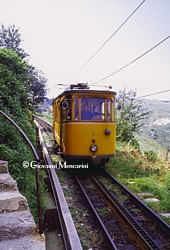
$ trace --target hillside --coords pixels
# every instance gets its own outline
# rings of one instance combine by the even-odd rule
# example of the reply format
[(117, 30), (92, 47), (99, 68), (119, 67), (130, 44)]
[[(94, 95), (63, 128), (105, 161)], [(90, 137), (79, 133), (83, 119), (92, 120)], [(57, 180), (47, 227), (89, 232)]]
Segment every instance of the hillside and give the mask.
[(162, 147), (167, 150), (168, 147), (170, 147), (170, 102), (157, 100), (141, 99), (136, 101), (141, 104), (142, 108), (141, 111), (150, 111), (150, 112), (147, 117), (143, 120), (142, 119), (143, 126), (142, 126), (140, 131), (137, 135), (137, 138), (140, 138), (142, 146), (146, 146), (146, 151), (148, 146), (148, 145), (158, 148), (159, 146)]
[[(141, 106), (141, 112), (150, 111), (148, 115), (142, 122), (143, 125), (140, 130), (141, 131), (136, 134), (137, 139), (139, 139), (140, 145), (142, 150), (144, 151), (151, 150), (155, 151), (158, 149), (164, 148), (166, 151), (169, 145), (170, 148), (170, 102), (157, 100), (143, 99), (137, 99), (137, 101)], [(37, 111), (40, 113), (46, 113), (51, 115), (51, 110), (52, 100), (51, 100), (47, 98), (46, 99), (44, 103), (41, 107), (39, 107)]]

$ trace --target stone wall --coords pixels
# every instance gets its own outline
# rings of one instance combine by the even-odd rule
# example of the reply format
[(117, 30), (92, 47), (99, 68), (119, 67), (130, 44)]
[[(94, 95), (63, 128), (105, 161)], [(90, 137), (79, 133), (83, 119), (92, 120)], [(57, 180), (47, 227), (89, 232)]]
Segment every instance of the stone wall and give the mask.
[(45, 242), (43, 237), (37, 233), (36, 225), (34, 221), (33, 217), (30, 212), (26, 198), (18, 191), (17, 182), (10, 176), (8, 169), (8, 161), (0, 161), (0, 250), (8, 250), (6, 249), (14, 250), (32, 249), (33, 250), (45, 250)]

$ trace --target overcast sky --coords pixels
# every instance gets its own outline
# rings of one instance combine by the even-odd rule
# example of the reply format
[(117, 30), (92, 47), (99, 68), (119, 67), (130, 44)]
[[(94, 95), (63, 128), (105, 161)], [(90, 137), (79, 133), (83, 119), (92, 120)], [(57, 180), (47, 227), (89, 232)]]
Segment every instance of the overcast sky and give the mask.
[[(30, 56), (28, 62), (43, 71), (48, 81), (49, 97), (54, 97), (64, 90), (54, 86), (58, 83), (87, 82), (91, 84), (111, 74), (136, 58), (170, 35), (170, 0), (146, 0), (138, 10), (129, 20), (78, 74), (74, 76), (81, 67), (100, 47), (138, 6), (143, 0), (14, 0), (0, 0), (0, 23), (7, 26), (14, 24), (20, 31), (23, 41), (23, 48)], [(112, 85), (114, 91), (118, 91), (125, 88), (137, 91), (137, 96), (141, 96), (170, 89), (170, 38), (166, 41), (136, 62), (118, 73), (110, 77), (103, 81), (97, 83), (97, 85)], [(170, 92), (150, 97), (154, 98), (170, 100)]]

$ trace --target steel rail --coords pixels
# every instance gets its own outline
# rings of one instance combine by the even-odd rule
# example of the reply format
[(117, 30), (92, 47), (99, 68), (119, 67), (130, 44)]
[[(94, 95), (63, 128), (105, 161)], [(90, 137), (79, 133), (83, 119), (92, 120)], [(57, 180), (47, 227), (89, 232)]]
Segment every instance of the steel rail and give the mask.
[(50, 157), (41, 132), (40, 126), (39, 126), (37, 121), (35, 121), (36, 125), (38, 129), (41, 148), (42, 148), (43, 157), (47, 166), (48, 166), (47, 169), (50, 181), (53, 196), (57, 212), (61, 229), (64, 246), (66, 250), (82, 250), (82, 247), (78, 236), (73, 222), (71, 216), (69, 212), (68, 206), (66, 201), (56, 173), (55, 171), (55, 167)]
[(169, 225), (160, 217), (152, 210), (137, 197), (129, 190), (122, 184), (115, 179), (107, 170), (103, 169), (102, 170), (107, 177), (108, 177), (115, 183), (120, 187), (122, 188), (125, 193), (129, 195), (129, 196), (137, 205), (138, 206), (152, 218), (153, 218), (155, 222), (159, 225), (167, 236), (170, 237), (170, 225)]
[(48, 122), (35, 115), (33, 115), (33, 118), (35, 118), (42, 123), (47, 125), (51, 132), (52, 132), (52, 125)]
[(47, 128), (48, 127), (52, 133), (52, 126), (45, 121), (34, 115), (34, 120), (36, 120), (40, 125), (41, 123), (41, 125), (45, 130), (49, 137), (50, 137), (51, 141), (54, 141), (53, 137), (52, 137)]
[(115, 250), (119, 250), (118, 249), (115, 244), (113, 239), (109, 233), (108, 232), (101, 219), (97, 212), (92, 203), (88, 197), (88, 196), (85, 191), (83, 187), (77, 177), (75, 175), (75, 178), (78, 184), (90, 207), (95, 216), (95, 217), (97, 220), (101, 228), (104, 233), (106, 238), (107, 238), (109, 246), (113, 249)]
[(99, 190), (102, 194), (104, 198), (105, 199), (112, 210), (117, 216), (124, 224), (127, 228), (127, 224), (130, 229), (133, 236), (135, 232), (135, 237), (136, 236), (134, 239), (140, 247), (145, 250), (147, 249), (154, 250), (161, 250), (161, 249), (156, 243), (139, 224), (139, 223), (136, 222), (130, 214), (119, 202), (110, 192), (96, 177), (92, 176), (91, 177), (92, 179)]

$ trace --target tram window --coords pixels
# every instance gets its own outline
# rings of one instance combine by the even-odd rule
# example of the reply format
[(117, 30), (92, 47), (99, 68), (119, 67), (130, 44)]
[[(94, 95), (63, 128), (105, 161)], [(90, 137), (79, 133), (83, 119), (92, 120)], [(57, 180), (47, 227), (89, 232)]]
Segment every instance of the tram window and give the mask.
[(105, 107), (104, 109), (105, 103), (103, 101), (101, 108), (101, 117), (103, 121), (105, 117)]
[(115, 99), (113, 97), (112, 102), (112, 112), (113, 116), (112, 114), (112, 120), (115, 121)]
[(104, 120), (104, 98), (96, 98), (88, 97), (90, 98), (85, 97), (87, 98), (81, 98), (81, 119), (84, 120)]
[(75, 98), (74, 101), (74, 120), (78, 120), (78, 98)]
[(107, 102), (107, 120), (111, 120), (111, 99), (108, 99)]
[(71, 99), (68, 99), (67, 102), (68, 102), (68, 106), (66, 110), (66, 120), (71, 120)]
[(66, 120), (71, 120), (71, 109), (68, 109), (67, 112)]
[(101, 120), (101, 115), (100, 106), (99, 105), (97, 106), (96, 104), (92, 106), (92, 120)]
[(92, 118), (92, 114), (90, 110), (90, 106), (89, 106), (88, 102), (86, 103), (82, 103), (81, 115), (81, 119), (84, 120), (91, 120)]

